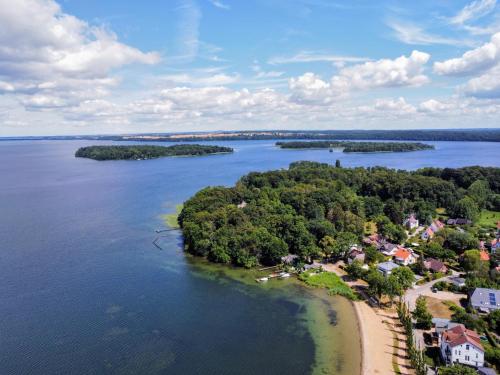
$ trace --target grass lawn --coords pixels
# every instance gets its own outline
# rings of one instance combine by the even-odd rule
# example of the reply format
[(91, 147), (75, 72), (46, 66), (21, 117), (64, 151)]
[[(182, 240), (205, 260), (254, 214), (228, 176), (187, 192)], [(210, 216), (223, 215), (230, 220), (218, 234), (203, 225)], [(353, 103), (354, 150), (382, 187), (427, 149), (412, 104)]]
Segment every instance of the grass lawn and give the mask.
[(337, 295), (341, 295), (349, 299), (353, 300), (357, 300), (358, 298), (354, 290), (349, 287), (339, 276), (334, 273), (330, 272), (312, 273), (304, 272), (299, 275), (299, 279), (303, 281), (307, 284), (314, 287), (320, 287), (328, 289), (331, 294)]
[(177, 220), (179, 215), (183, 208), (183, 204), (180, 204), (176, 205), (176, 212), (174, 213), (163, 215), (163, 217), (167, 225), (172, 228), (179, 228), (178, 220)]
[(452, 302), (450, 301), (444, 301), (433, 297), (425, 296), (425, 300), (426, 298), (428, 311), (432, 314), (433, 317), (436, 317), (450, 319), (453, 312), (450, 310), (449, 306), (449, 302)]
[(498, 221), (500, 221), (500, 212), (491, 211), (485, 210), (483, 210), (477, 222), (478, 225), (484, 227), (496, 227)]

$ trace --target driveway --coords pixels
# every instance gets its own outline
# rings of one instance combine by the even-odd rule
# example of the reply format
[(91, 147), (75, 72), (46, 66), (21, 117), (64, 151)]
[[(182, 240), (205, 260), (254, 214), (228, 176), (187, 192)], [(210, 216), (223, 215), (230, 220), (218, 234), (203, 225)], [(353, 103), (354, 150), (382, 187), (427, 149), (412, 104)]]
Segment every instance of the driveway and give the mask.
[(452, 274), (452, 275), (428, 282), (415, 288), (408, 289), (403, 297), (403, 301), (409, 305), (410, 311), (413, 311), (415, 307), (417, 297), (421, 295), (433, 297), (437, 299), (444, 300), (458, 301), (462, 298), (467, 296), (463, 294), (459, 294), (443, 291), (438, 291), (437, 293), (433, 293), (431, 289), (434, 284), (440, 281), (450, 282), (450, 277), (457, 276)]

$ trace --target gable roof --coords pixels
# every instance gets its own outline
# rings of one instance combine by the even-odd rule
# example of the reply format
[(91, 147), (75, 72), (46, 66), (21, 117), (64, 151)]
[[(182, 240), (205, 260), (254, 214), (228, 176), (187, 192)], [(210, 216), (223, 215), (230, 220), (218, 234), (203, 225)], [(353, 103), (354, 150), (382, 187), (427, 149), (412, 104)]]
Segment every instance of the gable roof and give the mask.
[(495, 289), (483, 288), (476, 288), (470, 298), (471, 305), (474, 307), (481, 308), (496, 309), (500, 308), (500, 290)]
[(433, 271), (438, 272), (444, 267), (445, 267), (445, 264), (442, 262), (436, 259), (432, 258), (429, 258), (424, 261), (424, 267)]
[(405, 260), (411, 256), (412, 254), (410, 251), (404, 248), (400, 247), (396, 252), (394, 255), (395, 258)]
[(389, 262), (385, 262), (379, 263), (377, 268), (380, 270), (385, 271), (391, 271), (394, 269), (399, 267), (397, 264), (391, 261), (387, 261)]
[(459, 324), (454, 327), (447, 330), (443, 331), (442, 336), (442, 340), (448, 344), (452, 348), (458, 345), (461, 345), (466, 343), (470, 344), (474, 346), (484, 352), (479, 335), (474, 331), (465, 328), (464, 324)]

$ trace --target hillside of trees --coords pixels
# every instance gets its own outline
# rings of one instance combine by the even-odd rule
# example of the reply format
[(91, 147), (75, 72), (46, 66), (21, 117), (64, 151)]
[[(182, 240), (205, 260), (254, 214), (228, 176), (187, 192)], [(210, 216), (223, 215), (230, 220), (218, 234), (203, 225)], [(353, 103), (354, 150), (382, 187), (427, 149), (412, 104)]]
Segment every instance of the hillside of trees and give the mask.
[(184, 145), (174, 145), (166, 147), (164, 146), (146, 145), (114, 146), (116, 145), (102, 146), (91, 146), (79, 148), (74, 155), (78, 157), (88, 158), (101, 161), (104, 160), (127, 160), (150, 159), (171, 156), (195, 156), (222, 153), (228, 153), (233, 152), (233, 148), (208, 145), (186, 144)]
[(335, 141), (294, 141), (290, 142), (277, 142), (276, 145), (284, 149), (319, 149), (342, 148), (344, 153), (363, 152), (361, 153), (378, 152), (405, 152), (423, 150), (434, 149), (434, 146), (421, 143), (382, 142), (357, 142)]
[(498, 176), (499, 168), (494, 171), (480, 167), (455, 169), (449, 172), (461, 177), (460, 184), (453, 179), (444, 179), (438, 176), (429, 176), (425, 170), (410, 172), (379, 167), (367, 168), (344, 168), (313, 162), (297, 162), (291, 164), (288, 170), (278, 170), (261, 173), (253, 172), (241, 178), (234, 187), (208, 187), (200, 191), (187, 201), (179, 217), (179, 223), (183, 231), (186, 251), (199, 256), (204, 256), (213, 262), (226, 263), (249, 267), (259, 264), (273, 265), (279, 262), (281, 257), (289, 253), (298, 254), (304, 262), (319, 255), (335, 258), (343, 255), (353, 243), (359, 243), (363, 235), (365, 222), (371, 220), (376, 222), (380, 233), (396, 242), (404, 241), (406, 235), (401, 225), (405, 216), (413, 212), (424, 222), (435, 216), (436, 208), (441, 207), (463, 217), (473, 216), (491, 202), (499, 201), (499, 187), (495, 181), (490, 185), (488, 180), (478, 180), (468, 186), (464, 181), (472, 180), (471, 175), (491, 175)]

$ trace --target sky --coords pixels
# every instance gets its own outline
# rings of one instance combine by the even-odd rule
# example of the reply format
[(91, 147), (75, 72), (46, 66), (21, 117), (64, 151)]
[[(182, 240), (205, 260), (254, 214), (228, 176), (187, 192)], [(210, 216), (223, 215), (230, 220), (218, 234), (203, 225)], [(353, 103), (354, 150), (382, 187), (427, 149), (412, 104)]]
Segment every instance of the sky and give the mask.
[(417, 1), (369, 0), (105, 0), (0, 0), (0, 136), (96, 134), (271, 129), (317, 130), (326, 129), (380, 129), (477, 128), (500, 127), (500, 6), (496, 0), (421, 0)]

